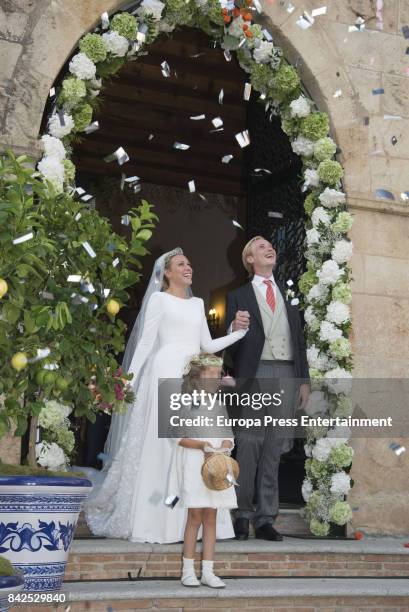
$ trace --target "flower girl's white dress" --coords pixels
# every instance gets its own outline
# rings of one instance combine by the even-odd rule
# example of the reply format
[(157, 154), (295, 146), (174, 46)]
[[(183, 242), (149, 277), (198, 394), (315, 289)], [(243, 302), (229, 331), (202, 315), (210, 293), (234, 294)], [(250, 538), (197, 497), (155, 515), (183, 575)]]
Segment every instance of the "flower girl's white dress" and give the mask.
[[(140, 542), (172, 543), (182, 540), (187, 510), (179, 502), (173, 509), (164, 504), (166, 495), (174, 441), (158, 437), (158, 378), (181, 378), (186, 364), (191, 356), (202, 351), (213, 353), (220, 351), (242, 338), (246, 331), (241, 330), (212, 341), (207, 324), (203, 300), (195, 297), (183, 299), (164, 292), (156, 292), (151, 295), (147, 308), (142, 336), (136, 348), (129, 372), (138, 373), (145, 366), (138, 387), (127, 430), (122, 440), (121, 446), (101, 486), (96, 486), (86, 503), (84, 510), (89, 527), (94, 534)], [(218, 512), (217, 538), (235, 537), (228, 509)]]

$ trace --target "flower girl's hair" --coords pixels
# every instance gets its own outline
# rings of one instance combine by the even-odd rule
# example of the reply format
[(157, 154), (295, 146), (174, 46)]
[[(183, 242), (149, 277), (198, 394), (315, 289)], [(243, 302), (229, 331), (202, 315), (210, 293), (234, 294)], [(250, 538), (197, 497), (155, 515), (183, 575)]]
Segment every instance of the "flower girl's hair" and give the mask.
[(221, 367), (223, 363), (223, 359), (212, 354), (206, 353), (201, 353), (192, 357), (191, 358), (185, 368), (183, 377), (182, 388), (182, 393), (190, 393), (194, 390), (200, 388), (200, 380), (202, 372), (209, 366), (216, 366)]

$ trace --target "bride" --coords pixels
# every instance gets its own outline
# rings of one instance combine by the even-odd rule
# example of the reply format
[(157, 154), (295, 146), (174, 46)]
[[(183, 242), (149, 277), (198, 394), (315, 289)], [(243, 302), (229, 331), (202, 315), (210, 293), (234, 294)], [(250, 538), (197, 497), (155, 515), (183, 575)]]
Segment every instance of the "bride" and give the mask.
[[(150, 282), (125, 352), (123, 368), (134, 375), (133, 383), (136, 399), (125, 415), (114, 415), (104, 451), (109, 458), (103, 471), (103, 481), (96, 485), (84, 508), (87, 523), (94, 534), (108, 537), (128, 539), (135, 542), (169, 543), (182, 541), (187, 511), (182, 508), (165, 506), (165, 500), (173, 447), (170, 439), (158, 438), (158, 378), (181, 378), (188, 358), (201, 350), (212, 353), (220, 351), (242, 338), (246, 330), (236, 331), (227, 336), (213, 340), (208, 329), (203, 300), (192, 296), (190, 287), (192, 282), (192, 269), (182, 250), (178, 248), (161, 256), (155, 263)], [(232, 538), (234, 534), (228, 509), (218, 513), (217, 538)]]

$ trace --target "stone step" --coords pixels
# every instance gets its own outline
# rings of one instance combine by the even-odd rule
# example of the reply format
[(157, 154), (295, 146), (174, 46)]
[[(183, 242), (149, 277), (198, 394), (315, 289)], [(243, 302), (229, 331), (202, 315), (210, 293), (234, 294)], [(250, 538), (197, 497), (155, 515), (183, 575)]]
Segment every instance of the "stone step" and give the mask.
[[(218, 542), (216, 546), (215, 569), (223, 577), (339, 577), (343, 576), (388, 577), (409, 577), (409, 549), (404, 546), (406, 540), (402, 538), (365, 538), (361, 540), (326, 540), (293, 538), (285, 537), (282, 542), (268, 542), (251, 538), (247, 541), (226, 540)], [(142, 544), (113, 539), (73, 540), (66, 572), (66, 580), (107, 580), (137, 578), (171, 578), (180, 576), (182, 544)], [(199, 570), (200, 551), (197, 555), (197, 570)]]
[[(409, 579), (315, 578), (275, 578), (247, 579), (226, 579), (226, 589), (211, 589), (206, 587), (188, 588), (182, 586), (178, 580), (112, 581), (106, 582), (79, 582), (65, 583), (62, 592), (67, 596), (70, 612), (77, 612), (85, 610), (106, 612), (110, 608), (124, 612), (138, 609), (187, 612), (191, 610), (200, 610), (200, 612), (235, 612), (239, 609), (248, 610), (252, 612), (286, 612), (290, 610), (299, 610), (299, 612), (333, 612), (337, 611), (362, 612), (386, 611), (391, 612), (409, 612)], [(35, 607), (36, 612), (44, 612), (50, 608)]]

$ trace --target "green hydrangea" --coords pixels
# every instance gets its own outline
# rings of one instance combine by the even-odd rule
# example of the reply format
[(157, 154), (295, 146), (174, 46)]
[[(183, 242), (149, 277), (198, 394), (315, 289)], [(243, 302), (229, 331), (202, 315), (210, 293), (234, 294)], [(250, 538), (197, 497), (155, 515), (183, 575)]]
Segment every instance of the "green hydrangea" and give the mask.
[(317, 332), (320, 328), (320, 320), (317, 318), (309, 324), (309, 330), (314, 333)]
[(46, 403), (39, 413), (38, 422), (39, 426), (47, 430), (52, 429), (56, 429), (62, 426), (66, 421), (64, 406), (55, 400), (51, 400), (46, 402)]
[(345, 443), (342, 443), (331, 449), (328, 460), (337, 470), (347, 467), (351, 464), (354, 452), (352, 448)]
[(326, 138), (321, 138), (315, 143), (314, 148), (314, 155), (315, 159), (321, 162), (327, 159), (331, 159), (335, 155), (336, 149), (336, 145), (334, 141), (328, 137), (324, 137)]
[(260, 25), (258, 24), (253, 24), (249, 26), (249, 31), (253, 34), (253, 38), (247, 38), (247, 44), (249, 48), (254, 48), (256, 41), (262, 38), (263, 36), (262, 29)]
[(296, 92), (300, 84), (300, 79), (296, 70), (290, 65), (282, 61), (274, 76), (273, 95), (279, 101), (283, 101)]
[(308, 458), (305, 463), (306, 474), (308, 478), (317, 480), (321, 480), (328, 476), (330, 470), (330, 466), (326, 462), (322, 462), (317, 460), (313, 458)]
[(343, 169), (340, 163), (334, 160), (326, 159), (319, 164), (318, 168), (318, 172), (320, 181), (326, 184), (334, 186), (338, 184), (344, 174)]
[(333, 356), (340, 359), (348, 357), (351, 355), (351, 347), (349, 339), (340, 337), (330, 344), (330, 351)]
[(65, 105), (71, 108), (77, 104), (86, 96), (87, 92), (85, 82), (75, 77), (68, 77), (62, 82), (61, 100)]
[(290, 140), (294, 140), (297, 136), (299, 131), (299, 118), (286, 117), (282, 119), (281, 127), (283, 131), (290, 139)]
[(352, 511), (350, 506), (348, 502), (342, 501), (337, 501), (330, 507), (329, 512), (330, 520), (334, 523), (338, 525), (344, 525), (352, 519)]
[(115, 15), (112, 20), (110, 25), (110, 29), (116, 31), (120, 35), (130, 40), (135, 40), (137, 36), (138, 27), (138, 23), (135, 17), (126, 12)]
[[(314, 378), (321, 379), (323, 375), (321, 371), (315, 368), (310, 368), (309, 371), (310, 378)], [(318, 328), (320, 327), (320, 323), (318, 321)], [(311, 324), (310, 329), (312, 329), (312, 325)], [(318, 331), (318, 329), (314, 330), (317, 331)]]
[(308, 500), (308, 505), (311, 511), (315, 512), (319, 506), (322, 506), (325, 502), (325, 498), (323, 494), (319, 491), (315, 490), (311, 494)]
[(224, 20), (221, 7), (219, 0), (207, 0), (207, 14), (210, 20), (215, 24), (220, 26), (224, 26)]
[(100, 34), (89, 33), (80, 40), (79, 46), (80, 50), (88, 56), (94, 63), (101, 62), (105, 60), (107, 56), (106, 46)]
[(337, 396), (337, 401), (336, 408), (334, 412), (334, 416), (338, 416), (342, 418), (348, 417), (348, 416), (352, 415), (353, 410), (353, 406), (351, 398), (347, 396), (343, 395)]
[(121, 57), (112, 57), (103, 63), (97, 65), (97, 73), (98, 77), (102, 77), (103, 78), (111, 76), (119, 71), (125, 63), (125, 58)]
[(74, 450), (75, 444), (75, 438), (74, 434), (71, 430), (65, 429), (61, 429), (56, 431), (56, 441), (59, 446), (63, 449), (65, 453), (70, 454)]
[(256, 65), (251, 55), (251, 52), (245, 47), (237, 49), (236, 54), (237, 59), (241, 68), (246, 72), (251, 73), (254, 65)]
[(351, 303), (352, 298), (352, 294), (351, 287), (346, 283), (340, 282), (335, 285), (332, 290), (332, 300), (337, 301), (347, 304)]
[(309, 139), (309, 140), (316, 141), (322, 138), (326, 137), (329, 131), (329, 122), (328, 115), (323, 112), (313, 112), (307, 116), (300, 119), (299, 124), (299, 131), (301, 135)]
[(351, 214), (345, 211), (341, 211), (337, 216), (335, 222), (331, 226), (332, 230), (337, 233), (346, 233), (351, 229), (353, 221)]
[(311, 216), (313, 211), (317, 205), (316, 200), (316, 199), (313, 193), (309, 193), (305, 199), (304, 204), (304, 209), (306, 213), (309, 217)]
[(307, 270), (300, 278), (298, 282), (298, 287), (302, 294), (307, 295), (310, 290), (318, 281), (317, 277), (315, 272), (311, 270)]
[(274, 74), (272, 70), (268, 65), (264, 64), (260, 64), (254, 63), (252, 67), (251, 76), (251, 83), (253, 88), (257, 91), (262, 93), (266, 93), (272, 89), (274, 85)]
[(193, 21), (197, 12), (197, 7), (194, 3), (183, 0), (167, 0), (166, 5), (166, 16), (167, 20), (178, 25), (185, 25), (189, 24)]
[(74, 182), (75, 178), (76, 170), (75, 166), (72, 161), (68, 159), (64, 159), (63, 162), (64, 168), (65, 182), (70, 183)]
[(314, 519), (311, 519), (309, 527), (312, 534), (319, 537), (323, 537), (328, 535), (330, 528), (330, 527), (329, 523), (320, 521), (318, 519), (312, 518)]
[(73, 111), (73, 117), (76, 130), (80, 132), (84, 131), (92, 121), (93, 108), (89, 104), (85, 103), (78, 107)]

